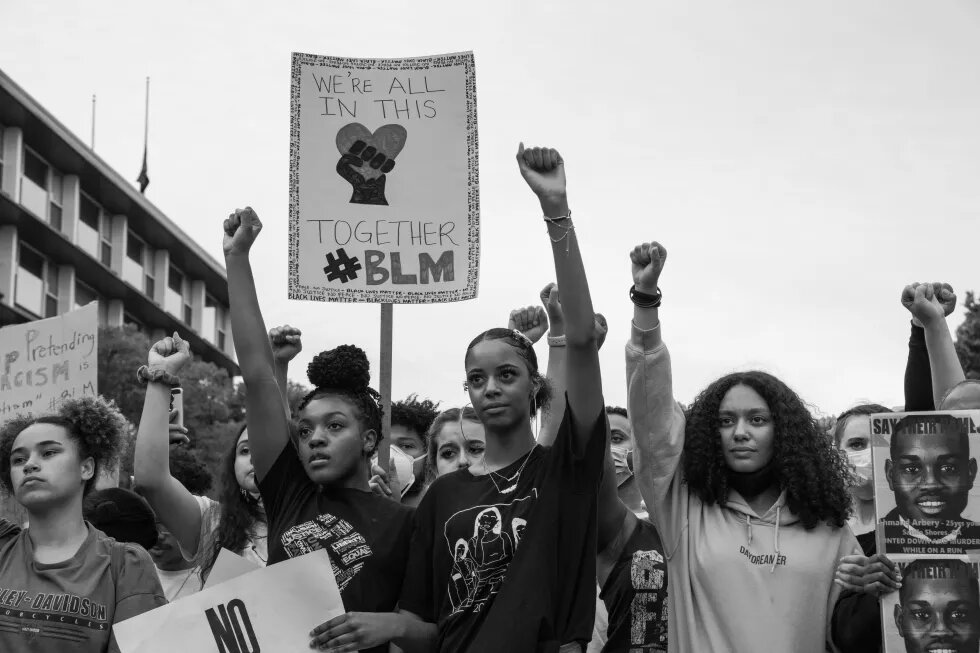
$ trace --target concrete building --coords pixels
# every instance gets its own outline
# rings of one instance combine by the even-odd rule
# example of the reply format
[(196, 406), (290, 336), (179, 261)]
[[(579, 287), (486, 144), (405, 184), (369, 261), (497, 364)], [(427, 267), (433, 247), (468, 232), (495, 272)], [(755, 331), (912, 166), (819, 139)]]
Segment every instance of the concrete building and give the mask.
[(234, 357), (230, 328), (228, 291), (224, 268), (138, 191), (134, 184), (107, 165), (82, 141), (0, 70), (0, 326), (58, 315), (99, 300), (101, 325), (114, 326), (132, 323), (155, 339), (176, 330), (186, 335), (195, 353), (236, 375), (240, 373)]

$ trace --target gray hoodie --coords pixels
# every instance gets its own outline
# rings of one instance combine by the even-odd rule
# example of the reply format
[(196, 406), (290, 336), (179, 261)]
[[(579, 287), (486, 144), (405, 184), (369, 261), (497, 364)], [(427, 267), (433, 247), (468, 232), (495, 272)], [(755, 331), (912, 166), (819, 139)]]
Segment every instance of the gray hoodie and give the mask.
[(786, 505), (785, 492), (765, 514), (758, 516), (737, 492), (731, 490), (726, 506), (704, 504), (683, 481), (682, 460), (685, 432), (685, 416), (673, 397), (670, 358), (658, 328), (643, 332), (634, 326), (626, 349), (628, 384), (628, 411), (634, 430), (636, 475), (643, 497), (664, 543), (671, 586), (669, 594), (669, 652), (772, 651), (802, 653), (824, 653), (825, 645), (834, 651), (829, 634), (830, 619), (841, 588), (833, 582), (839, 557), (862, 551), (848, 526), (837, 529), (822, 523), (808, 532)]

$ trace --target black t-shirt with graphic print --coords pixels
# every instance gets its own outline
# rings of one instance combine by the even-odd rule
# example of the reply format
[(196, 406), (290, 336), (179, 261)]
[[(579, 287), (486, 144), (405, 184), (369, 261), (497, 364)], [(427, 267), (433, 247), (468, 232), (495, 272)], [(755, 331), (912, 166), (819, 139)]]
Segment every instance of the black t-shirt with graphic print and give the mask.
[[(352, 489), (321, 489), (310, 481), (293, 447), (288, 444), (259, 484), (268, 520), (268, 565), (321, 549), (327, 549), (346, 610), (368, 612), (391, 611), (395, 609), (401, 590), (409, 551), (413, 509), (371, 492)], [(370, 651), (386, 652), (388, 647), (384, 645)]]
[(475, 476), (465, 469), (440, 477), (429, 488), (417, 510), (410, 559), (399, 607), (439, 625), (438, 651), (446, 653), (553, 652), (563, 643), (578, 641), (584, 645), (591, 639), (595, 607), (596, 507), (608, 427), (604, 414), (596, 417), (586, 451), (576, 456), (569, 414), (567, 410), (553, 447), (536, 447), (529, 454), (491, 476)]
[(667, 570), (662, 543), (655, 527), (649, 521), (639, 520), (633, 533), (624, 546), (602, 589), (600, 597), (605, 604), (608, 614), (607, 642), (602, 649), (602, 653), (623, 653), (660, 652), (667, 650), (668, 593)]

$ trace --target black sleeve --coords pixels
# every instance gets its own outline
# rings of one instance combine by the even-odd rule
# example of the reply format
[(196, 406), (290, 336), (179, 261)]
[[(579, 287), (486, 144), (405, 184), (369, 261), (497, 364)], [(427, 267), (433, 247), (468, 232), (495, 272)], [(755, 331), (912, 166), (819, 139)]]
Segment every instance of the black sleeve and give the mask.
[(302, 488), (311, 483), (293, 445), (289, 442), (282, 450), (270, 469), (258, 484), (258, 487), (270, 525), (280, 513), (284, 507), (292, 502)]
[(608, 420), (604, 411), (595, 416), (589, 416), (592, 422), (591, 433), (584, 453), (580, 455), (575, 451), (576, 445), (573, 433), (573, 425), (578, 422), (578, 417), (573, 412), (570, 406), (566, 402), (566, 409), (552, 448), (554, 465), (565, 470), (570, 475), (569, 484), (571, 490), (576, 493), (586, 493), (597, 494), (603, 474), (609, 431)]
[(434, 512), (435, 486), (431, 486), (414, 512), (414, 522), (409, 547), (409, 554), (399, 604), (400, 609), (413, 613), (429, 623), (436, 623), (438, 617), (434, 599), (434, 529), (435, 517)]
[(904, 381), (905, 411), (930, 411), (935, 410), (929, 357), (925, 339), (924, 328), (912, 325), (909, 341), (909, 349)]
[(865, 653), (880, 650), (882, 645), (882, 634), (879, 603), (877, 598), (868, 594), (845, 590), (841, 595), (834, 609), (832, 617), (832, 636), (834, 643), (842, 653)]

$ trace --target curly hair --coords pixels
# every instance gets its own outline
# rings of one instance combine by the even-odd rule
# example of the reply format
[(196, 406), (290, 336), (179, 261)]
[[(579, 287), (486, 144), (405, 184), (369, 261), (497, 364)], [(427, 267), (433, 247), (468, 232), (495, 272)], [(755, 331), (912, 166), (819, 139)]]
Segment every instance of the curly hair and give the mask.
[(86, 480), (82, 495), (86, 495), (94, 488), (101, 471), (113, 468), (118, 460), (124, 437), (129, 425), (112, 400), (88, 396), (65, 401), (54, 413), (38, 416), (18, 416), (4, 423), (0, 430), (0, 483), (7, 492), (13, 494), (11, 474), (11, 453), (15, 439), (23, 430), (35, 424), (48, 424), (63, 427), (72, 441), (77, 445), (80, 459), (93, 458), (95, 471), (91, 479)]
[[(265, 516), (258, 501), (242, 490), (235, 473), (235, 466), (239, 439), (248, 426), (243, 424), (235, 433), (224, 453), (221, 462), (221, 485), (219, 489), (218, 502), (221, 508), (219, 523), (210, 550), (204, 550), (201, 559), (200, 574), (202, 581), (206, 580), (222, 548), (238, 553), (247, 546), (252, 528), (257, 521), (265, 521)], [(205, 546), (206, 542), (201, 542), (199, 546)]]
[(403, 426), (419, 435), (424, 440), (423, 444), (428, 441), (426, 435), (430, 426), (438, 414), (438, 408), (439, 404), (427, 399), (419, 401), (416, 394), (411, 394), (404, 400), (391, 403), (391, 420), (392, 426)]
[(553, 389), (549, 381), (540, 373), (537, 358), (530, 340), (518, 331), (505, 328), (492, 328), (479, 335), (471, 341), (466, 350), (467, 354), (478, 344), (482, 342), (496, 340), (504, 340), (517, 351), (520, 357), (524, 360), (532, 382), (537, 385), (537, 390), (532, 397), (533, 401), (529, 402), (529, 414), (533, 417), (537, 410), (546, 411), (551, 401)]
[(380, 403), (380, 394), (370, 386), (370, 364), (364, 351), (354, 345), (341, 345), (333, 349), (317, 354), (308, 366), (307, 375), (310, 382), (315, 387), (303, 399), (299, 405), (298, 412), (302, 411), (312, 400), (330, 395), (342, 397), (350, 402), (356, 410), (356, 416), (366, 430), (373, 430), (376, 434), (375, 448), (365, 454), (369, 456), (373, 454), (382, 438), (382, 409)]
[(852, 417), (857, 416), (868, 416), (879, 413), (890, 413), (894, 411), (880, 404), (860, 404), (845, 411), (838, 416), (833, 431), (833, 441), (836, 447), (840, 446), (847, 420)]
[(606, 406), (605, 411), (606, 415), (617, 415), (628, 419), (628, 414), (626, 409), (622, 407), (616, 406)]
[(833, 444), (822, 432), (817, 422), (798, 395), (779, 379), (765, 372), (750, 371), (726, 375), (709, 385), (687, 409), (683, 467), (684, 479), (692, 492), (707, 504), (726, 506), (729, 488), (728, 468), (725, 462), (720, 435), (720, 405), (727, 392), (735, 386), (744, 385), (754, 390), (764, 399), (772, 415), (775, 435), (772, 462), (779, 488), (786, 491), (786, 504), (799, 518), (806, 530), (814, 529), (820, 521), (839, 528), (845, 524), (850, 512), (850, 496), (847, 490), (850, 476), (846, 463)]

